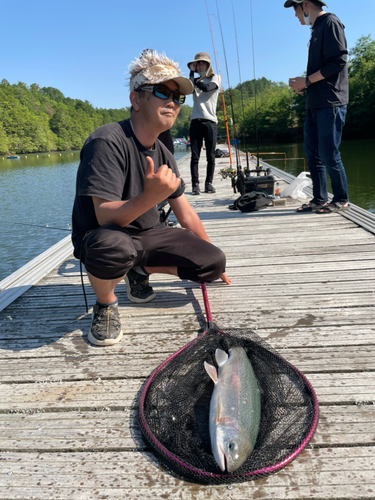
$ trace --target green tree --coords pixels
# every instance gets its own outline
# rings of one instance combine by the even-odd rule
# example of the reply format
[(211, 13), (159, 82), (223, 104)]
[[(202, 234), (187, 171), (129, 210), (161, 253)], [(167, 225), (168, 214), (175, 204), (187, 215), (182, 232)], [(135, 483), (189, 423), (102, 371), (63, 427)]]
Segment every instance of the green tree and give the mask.
[[(123, 120), (130, 117), (130, 108), (112, 109), (95, 109), (90, 102), (67, 97), (59, 90), (52, 87), (40, 87), (36, 82), (28, 86), (22, 82), (12, 85), (4, 78), (0, 83), (0, 154), (61, 150), (80, 149), (88, 135), (100, 125)], [(243, 82), (234, 88), (225, 90), (223, 97), (225, 106), (230, 137), (233, 139), (235, 122), (237, 138), (246, 139), (247, 144), (255, 143), (257, 128), (259, 141), (293, 141), (302, 139), (305, 114), (305, 97), (297, 95), (287, 85), (262, 78)], [(349, 72), (349, 85), (350, 99), (344, 137), (373, 137), (375, 128), (375, 42), (368, 36), (362, 36), (350, 51)], [(185, 137), (189, 135), (191, 107), (183, 104), (171, 132), (174, 137)], [(218, 102), (217, 112), (219, 137), (222, 141), (226, 136), (222, 99), (222, 94)]]
[(61, 91), (52, 87), (44, 87), (40, 89), (40, 93), (48, 97), (52, 100), (56, 102), (63, 102), (65, 98), (65, 97)]
[(356, 46), (348, 53), (352, 56), (349, 65), (349, 95), (350, 95), (346, 125), (344, 129), (345, 137), (373, 137), (375, 128), (375, 41), (371, 40), (370, 36), (362, 36), (357, 42)]
[(190, 122), (190, 117), (192, 112), (192, 108), (188, 105), (182, 105), (178, 116), (171, 130), (171, 133), (174, 138), (180, 138), (189, 136)]
[(10, 144), (3, 125), (1, 119), (0, 120), (0, 154), (6, 154), (9, 152), (10, 148)]

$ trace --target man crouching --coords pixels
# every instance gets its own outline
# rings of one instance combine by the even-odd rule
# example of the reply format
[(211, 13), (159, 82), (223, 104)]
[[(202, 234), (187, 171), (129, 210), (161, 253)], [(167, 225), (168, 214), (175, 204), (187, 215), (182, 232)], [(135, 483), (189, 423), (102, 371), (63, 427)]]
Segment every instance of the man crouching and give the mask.
[[(220, 278), (227, 284), (231, 282), (225, 274), (225, 256), (222, 251), (210, 243), (199, 217), (190, 205), (184, 193), (185, 185), (180, 176), (174, 157), (157, 138), (160, 133), (171, 128), (187, 95), (193, 93), (193, 86), (189, 79), (182, 76), (177, 63), (155, 51), (148, 51), (130, 65), (130, 101), (132, 106), (130, 119), (102, 126), (93, 132), (85, 142), (80, 155), (80, 163), (77, 174), (76, 193), (73, 210), (73, 235), (74, 255), (84, 264), (97, 300), (93, 308), (92, 324), (87, 338), (92, 344), (106, 346), (121, 341), (122, 332), (115, 287), (124, 279), (128, 272), (134, 268), (147, 279), (151, 273), (164, 273), (200, 283), (211, 282)], [(178, 221), (183, 229), (166, 227), (159, 222), (159, 215), (156, 205), (167, 199)]]

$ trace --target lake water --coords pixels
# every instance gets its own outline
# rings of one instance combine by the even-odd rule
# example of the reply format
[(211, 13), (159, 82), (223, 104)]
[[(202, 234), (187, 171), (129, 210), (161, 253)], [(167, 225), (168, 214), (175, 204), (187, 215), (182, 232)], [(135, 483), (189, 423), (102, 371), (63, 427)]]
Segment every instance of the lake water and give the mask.
[[(71, 211), (73, 205), (76, 173), (79, 161), (79, 152), (68, 153), (34, 154), (14, 160), (0, 159), (0, 281), (69, 234), (71, 229)], [(361, 141), (347, 141), (342, 144), (341, 152), (348, 179), (350, 198), (352, 203), (375, 213), (375, 178), (374, 143), (370, 139)], [(277, 155), (259, 155), (267, 162), (296, 176), (303, 170), (303, 160), (294, 160), (289, 158), (304, 158), (302, 144), (260, 146), (259, 153), (276, 152)], [(186, 154), (188, 149), (178, 148), (175, 155), (176, 159)], [(280, 153), (285, 153), (286, 163)]]
[[(20, 155), (20, 159), (9, 160), (0, 158), (0, 281), (8, 276), (59, 241), (71, 233), (71, 215), (75, 191), (75, 181), (79, 160), (79, 152), (34, 154)], [(185, 155), (188, 149), (179, 147), (175, 154), (176, 160)]]
[[(347, 176), (349, 196), (351, 202), (365, 209), (375, 213), (375, 147), (374, 140), (368, 139), (364, 140), (351, 140), (343, 141), (340, 148), (341, 155)], [(259, 145), (259, 153), (269, 152), (284, 153), (286, 158), (302, 158), (297, 160), (288, 160), (284, 162), (284, 156), (279, 154), (273, 155), (260, 154), (259, 156), (266, 162), (280, 169), (297, 176), (304, 170), (304, 153), (302, 144), (289, 144), (283, 145), (277, 144)], [(251, 150), (253, 154), (256, 154), (256, 148)], [(329, 192), (332, 192), (330, 186), (329, 182)], [(279, 158), (273, 161), (272, 158)], [(306, 164), (306, 171), (309, 171)]]

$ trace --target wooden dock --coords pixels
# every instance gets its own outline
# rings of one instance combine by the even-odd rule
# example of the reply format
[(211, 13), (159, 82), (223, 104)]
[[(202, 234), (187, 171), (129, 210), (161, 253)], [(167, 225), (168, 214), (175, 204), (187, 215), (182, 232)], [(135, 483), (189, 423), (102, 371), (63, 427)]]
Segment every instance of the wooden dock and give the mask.
[[(71, 256), (5, 308), (0, 314), (0, 500), (31, 499), (68, 500), (117, 499), (167, 500), (324, 499), (375, 499), (375, 235), (340, 215), (296, 214), (297, 201), (290, 199), (286, 207), (272, 207), (248, 214), (229, 211), (228, 206), (236, 198), (228, 180), (215, 179), (216, 195), (191, 196), (188, 156), (178, 165), (187, 185), (187, 195), (201, 218), (212, 241), (227, 254), (227, 274), (234, 281), (230, 287), (218, 282), (207, 286), (213, 320), (222, 328), (252, 328), (283, 356), (306, 375), (316, 391), (320, 406), (320, 421), (310, 445), (287, 467), (265, 479), (227, 486), (202, 486), (176, 478), (161, 467), (143, 441), (135, 421), (139, 391), (150, 372), (172, 353), (194, 338), (205, 321), (203, 300), (199, 285), (163, 275), (152, 275), (151, 280), (157, 299), (146, 305), (134, 305), (127, 300), (125, 285), (119, 285), (117, 291), (125, 336), (119, 344), (105, 348), (93, 347), (86, 341), (91, 315), (86, 313), (80, 282), (79, 263)], [(217, 159), (217, 172), (228, 165), (227, 159)], [(89, 305), (95, 298), (86, 279)], [(201, 176), (204, 180), (205, 163), (200, 164)]]

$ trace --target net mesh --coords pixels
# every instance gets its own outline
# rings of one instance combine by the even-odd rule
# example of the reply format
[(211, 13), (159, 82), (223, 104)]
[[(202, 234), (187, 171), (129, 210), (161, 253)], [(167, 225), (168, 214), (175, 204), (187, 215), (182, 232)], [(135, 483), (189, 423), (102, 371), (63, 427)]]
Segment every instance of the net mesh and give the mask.
[[(200, 483), (213, 484), (227, 484), (260, 478), (279, 470), (297, 456), (311, 438), (317, 424), (318, 406), (314, 391), (306, 378), (255, 333), (250, 330), (242, 330), (219, 332), (214, 328), (208, 330), (206, 334), (196, 339), (160, 365), (152, 374), (143, 389), (140, 400), (139, 423), (142, 433), (163, 464), (175, 474)], [(217, 347), (226, 351), (233, 346), (240, 346), (244, 348), (252, 364), (261, 393), (261, 422), (255, 448), (244, 464), (232, 473), (222, 472), (212, 455), (209, 428), (209, 408), (214, 385), (204, 369), (204, 361), (216, 366), (214, 355)]]

